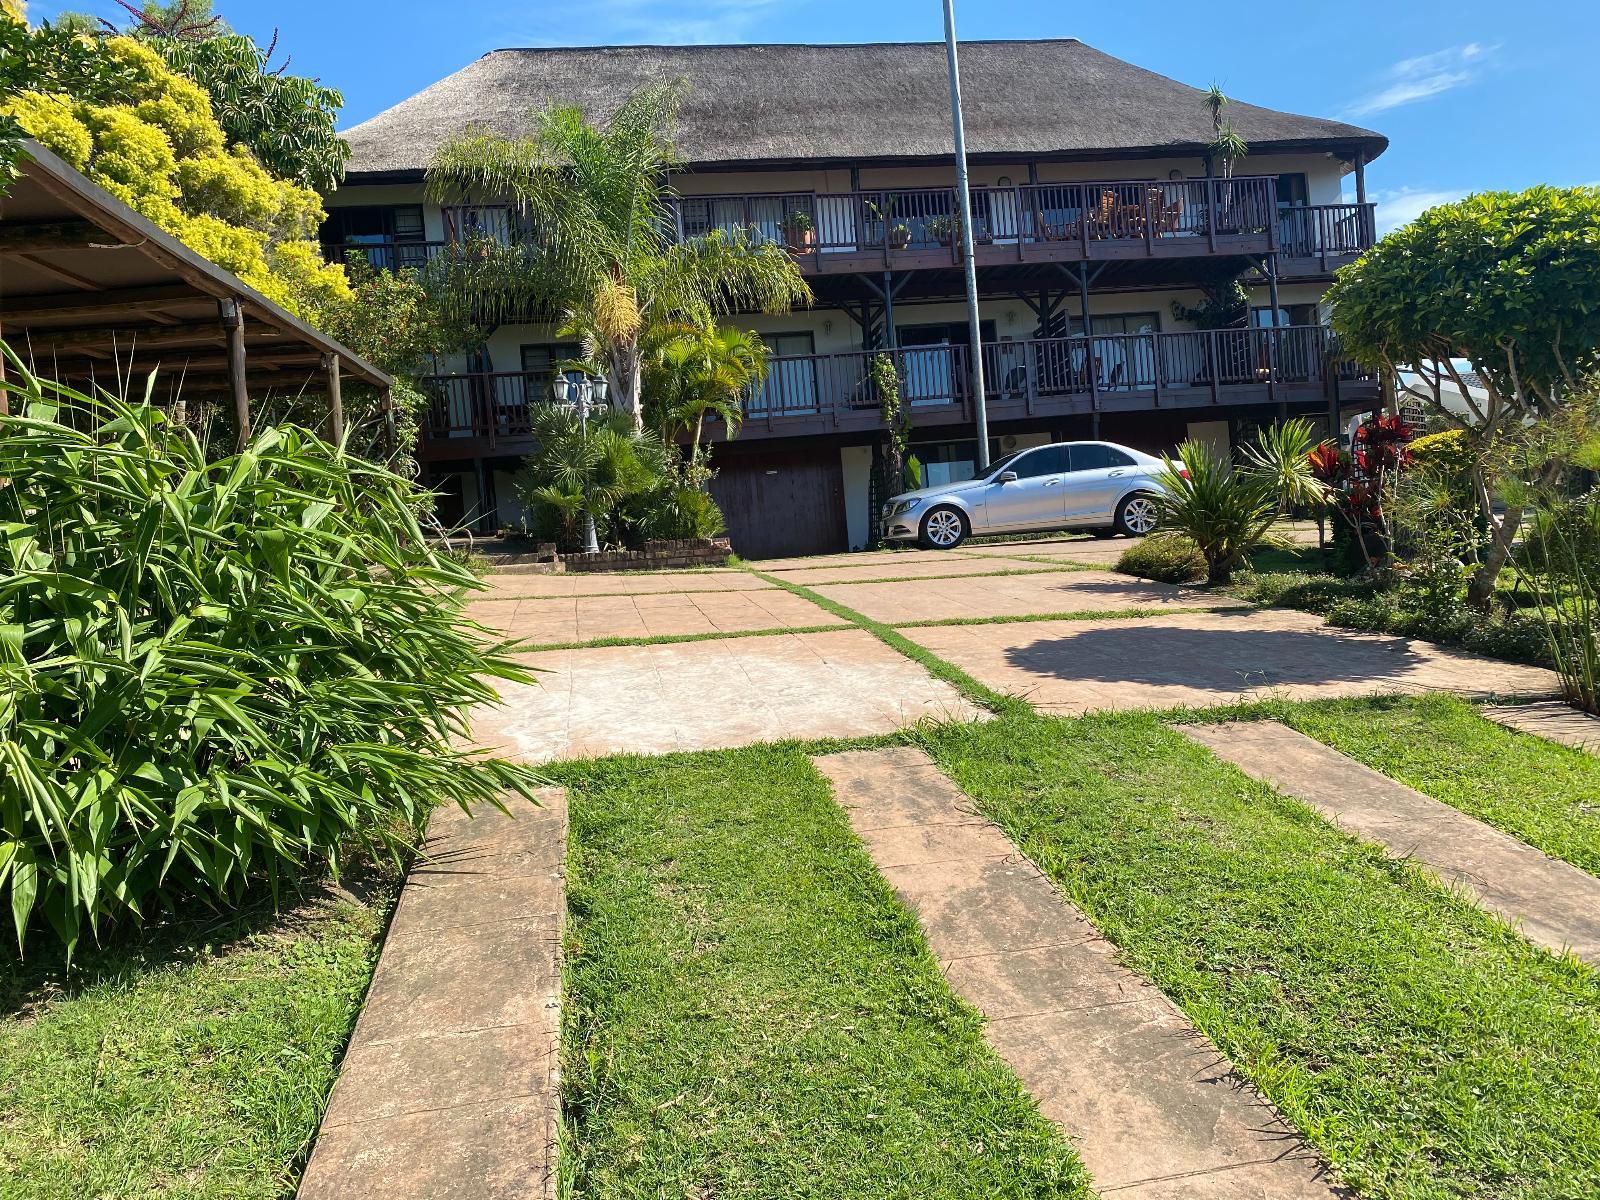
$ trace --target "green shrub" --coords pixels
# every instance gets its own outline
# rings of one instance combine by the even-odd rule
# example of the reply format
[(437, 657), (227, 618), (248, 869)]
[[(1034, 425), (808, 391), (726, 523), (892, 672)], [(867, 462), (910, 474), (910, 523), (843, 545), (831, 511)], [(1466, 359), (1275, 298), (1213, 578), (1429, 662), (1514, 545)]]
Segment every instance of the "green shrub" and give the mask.
[(527, 675), (459, 613), (464, 590), (476, 586), (472, 571), (430, 549), (413, 517), (414, 489), (404, 480), (293, 427), (264, 429), (238, 454), (210, 462), (196, 439), (152, 408), (84, 396), (27, 375), (13, 357), (12, 416), (0, 418), (0, 563), (0, 878), (20, 939), (38, 913), (70, 949), (82, 936), (194, 903), (231, 907), (259, 882), (274, 889), (301, 869), (337, 869), (348, 848), (399, 858), (434, 804), (496, 802), (506, 788), (526, 793), (534, 781), (527, 769), (453, 749), (470, 705), (494, 699), (485, 677), (525, 681)]
[(1206, 560), (1192, 540), (1177, 533), (1158, 533), (1130, 546), (1119, 557), (1115, 568), (1119, 572), (1159, 582), (1173, 584), (1191, 583), (1205, 578), (1207, 573)]

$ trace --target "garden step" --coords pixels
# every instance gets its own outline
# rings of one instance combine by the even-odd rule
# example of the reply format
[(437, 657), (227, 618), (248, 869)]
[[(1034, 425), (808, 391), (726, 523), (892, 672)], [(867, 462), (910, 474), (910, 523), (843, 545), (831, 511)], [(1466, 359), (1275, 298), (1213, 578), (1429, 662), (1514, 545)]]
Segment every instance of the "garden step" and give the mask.
[(1347, 832), (1428, 867), (1447, 883), (1460, 885), (1484, 907), (1515, 924), (1532, 941), (1558, 953), (1567, 950), (1600, 966), (1600, 879), (1384, 775), (1278, 722), (1258, 721), (1181, 727), (1183, 733), (1247, 774), (1310, 806)]
[(1600, 753), (1600, 719), (1560, 701), (1547, 701), (1532, 704), (1508, 706), (1487, 706), (1482, 711), (1484, 716), (1502, 725), (1579, 749)]
[(508, 796), (509, 814), (486, 809), (469, 818), (457, 808), (440, 808), (431, 821), (425, 854), (407, 879), (298, 1195), (300, 1200), (429, 1200), (446, 1195), (464, 1200), (536, 1200), (555, 1197), (559, 1042), (560, 942), (564, 913), (565, 791), (541, 789), (540, 808)]
[(1137, 1200), (1330, 1200), (1339, 1194), (1317, 1155), (1161, 992), (1116, 962), (1115, 951), (999, 829), (978, 815), (975, 804), (918, 749), (843, 752), (814, 759), (881, 871), (917, 918), (952, 987), (987, 1018), (986, 1039), (1071, 1139), (1101, 1193)]

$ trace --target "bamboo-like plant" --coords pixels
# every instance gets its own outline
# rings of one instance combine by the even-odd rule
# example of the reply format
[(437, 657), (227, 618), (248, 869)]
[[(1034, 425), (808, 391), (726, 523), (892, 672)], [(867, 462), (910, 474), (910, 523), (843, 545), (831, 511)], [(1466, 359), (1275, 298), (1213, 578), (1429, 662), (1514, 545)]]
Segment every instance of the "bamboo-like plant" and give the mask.
[(1545, 505), (1532, 524), (1531, 537), (1538, 569), (1525, 573), (1533, 587), (1553, 664), (1560, 678), (1564, 697), (1573, 705), (1600, 716), (1600, 559), (1595, 548), (1600, 542), (1600, 519), (1593, 494), (1575, 501)]
[(414, 486), (293, 426), (262, 429), (240, 453), (212, 460), (193, 435), (147, 405), (89, 396), (34, 377), (11, 356), (8, 414), (0, 420), (0, 741), (0, 885), (20, 941), (41, 916), (71, 950), (83, 937), (190, 905), (232, 906), (257, 884), (277, 890), (305, 870), (337, 869), (350, 850), (401, 856), (435, 804), (500, 804), (503, 791), (529, 793), (535, 779), (526, 768), (456, 749), (470, 706), (495, 699), (489, 679), (529, 681), (500, 643), (460, 615), (473, 573), (431, 549), (414, 519)]

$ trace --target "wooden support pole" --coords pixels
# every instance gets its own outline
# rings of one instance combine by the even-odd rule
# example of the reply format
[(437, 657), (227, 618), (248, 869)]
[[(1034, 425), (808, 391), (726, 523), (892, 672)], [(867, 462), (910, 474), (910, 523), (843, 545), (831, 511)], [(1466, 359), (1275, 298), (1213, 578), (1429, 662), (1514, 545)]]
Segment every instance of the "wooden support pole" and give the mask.
[(1354, 159), (1354, 166), (1357, 204), (1367, 204), (1367, 196), (1365, 176), (1365, 151), (1357, 150)]
[(323, 365), (327, 373), (330, 410), (330, 423), (331, 439), (336, 446), (342, 444), (344, 439), (344, 420), (342, 406), (341, 383), (341, 360), (338, 354), (332, 353), (323, 356)]
[(241, 449), (248, 443), (252, 433), (246, 372), (246, 359), (242, 310), (236, 298), (226, 298), (218, 301), (219, 321), (227, 333), (228, 353), (227, 370), (230, 391), (233, 399), (238, 435), (238, 444)]

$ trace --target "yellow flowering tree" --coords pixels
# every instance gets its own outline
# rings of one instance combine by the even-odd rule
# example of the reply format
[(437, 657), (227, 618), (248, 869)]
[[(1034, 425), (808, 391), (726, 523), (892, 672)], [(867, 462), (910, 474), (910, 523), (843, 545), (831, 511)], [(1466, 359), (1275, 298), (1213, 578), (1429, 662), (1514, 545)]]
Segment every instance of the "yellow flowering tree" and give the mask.
[(113, 37), (94, 43), (121, 76), (114, 103), (101, 96), (83, 98), (66, 91), (24, 91), (0, 104), (0, 115), (9, 115), (24, 131), (157, 225), (301, 318), (321, 324), (350, 303), (350, 289), (343, 269), (323, 262), (315, 236), (325, 213), (317, 193), (270, 174), (243, 145), (229, 146), (205, 89), (169, 68), (158, 53), (131, 37)]

